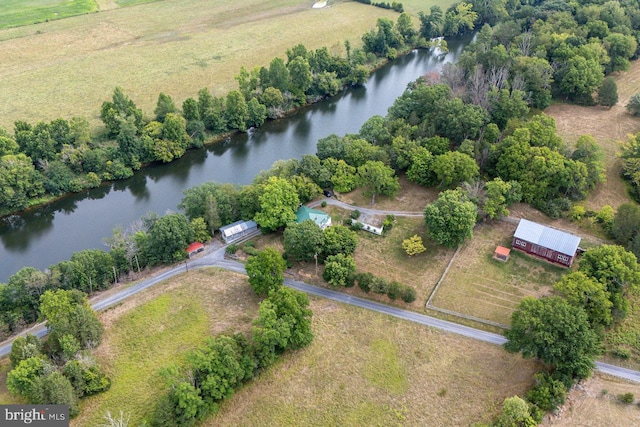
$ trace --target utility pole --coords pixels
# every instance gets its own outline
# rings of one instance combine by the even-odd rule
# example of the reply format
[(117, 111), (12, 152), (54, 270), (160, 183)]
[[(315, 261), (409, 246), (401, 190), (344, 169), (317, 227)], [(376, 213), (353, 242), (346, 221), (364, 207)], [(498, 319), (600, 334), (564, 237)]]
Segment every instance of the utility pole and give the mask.
[(315, 265), (315, 277), (317, 277), (318, 273), (318, 254), (317, 251), (314, 255)]
[(138, 260), (138, 258), (137, 254), (135, 254), (135, 258), (138, 271), (139, 274), (140, 272), (140, 268)]

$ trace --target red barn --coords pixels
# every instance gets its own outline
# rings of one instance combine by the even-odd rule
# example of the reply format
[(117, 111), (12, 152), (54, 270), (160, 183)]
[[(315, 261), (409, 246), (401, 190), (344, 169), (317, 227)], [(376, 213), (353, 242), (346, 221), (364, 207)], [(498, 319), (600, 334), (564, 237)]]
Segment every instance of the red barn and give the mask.
[(581, 238), (574, 235), (524, 219), (521, 219), (513, 237), (512, 248), (544, 259), (553, 263), (566, 267), (570, 267), (574, 261)]

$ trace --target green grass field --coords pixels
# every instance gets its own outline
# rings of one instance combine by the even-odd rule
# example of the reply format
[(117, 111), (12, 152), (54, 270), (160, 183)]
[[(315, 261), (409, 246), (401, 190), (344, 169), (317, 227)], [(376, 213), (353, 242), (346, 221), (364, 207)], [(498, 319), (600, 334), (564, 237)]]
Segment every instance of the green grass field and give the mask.
[(16, 27), (45, 22), (98, 11), (98, 6), (95, 0), (3, 0), (0, 9), (0, 29), (5, 28)]
[[(288, 354), (270, 369), (242, 388), (222, 406), (220, 414), (205, 421), (204, 425), (346, 425), (466, 425), (491, 418), (504, 398), (524, 391), (531, 383), (536, 364), (507, 353), (499, 347), (448, 334), (383, 315), (321, 299), (312, 299), (314, 342), (306, 349)], [(72, 426), (94, 426), (99, 424), (106, 412), (131, 414), (130, 425), (138, 425), (145, 415), (150, 413), (158, 396), (167, 391), (158, 370), (180, 362), (188, 351), (201, 343), (205, 336), (230, 331), (247, 331), (257, 311), (258, 302), (244, 276), (212, 269), (188, 272), (147, 290), (121, 305), (99, 315), (106, 327), (105, 338), (96, 351), (97, 357), (112, 379), (112, 389), (82, 402), (80, 416), (72, 422)]]
[(493, 253), (497, 245), (509, 247), (516, 224), (504, 222), (495, 222), (491, 224), (480, 225), (475, 228), (473, 239), (464, 244), (432, 301), (434, 306), (506, 325), (510, 323), (511, 314), (524, 296), (538, 297), (551, 293), (551, 287), (566, 270), (548, 263), (513, 251), (510, 259), (506, 264), (492, 259)]

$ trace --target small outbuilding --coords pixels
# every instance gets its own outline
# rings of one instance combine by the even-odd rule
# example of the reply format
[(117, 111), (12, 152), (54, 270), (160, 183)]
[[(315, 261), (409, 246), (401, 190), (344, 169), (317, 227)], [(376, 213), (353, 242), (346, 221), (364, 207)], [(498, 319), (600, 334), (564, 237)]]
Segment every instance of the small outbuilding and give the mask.
[(504, 262), (508, 261), (510, 254), (510, 249), (507, 248), (502, 246), (497, 246), (496, 250), (495, 250), (493, 258), (500, 261)]
[(198, 253), (204, 251), (205, 248), (203, 244), (199, 242), (193, 242), (188, 246), (186, 250), (188, 254), (189, 257)]
[(536, 256), (561, 266), (570, 267), (575, 259), (578, 247), (582, 238), (557, 229), (533, 222), (522, 218), (513, 236), (512, 248), (528, 254)]
[(312, 220), (323, 230), (328, 227), (332, 225), (331, 216), (322, 211), (310, 208), (305, 206), (301, 206), (296, 213), (296, 222), (301, 223), (307, 220)]
[(219, 230), (223, 239), (226, 244), (232, 243), (239, 240), (248, 235), (253, 233), (258, 230), (258, 224), (254, 221), (244, 221), (240, 220), (222, 227), (221, 226)]

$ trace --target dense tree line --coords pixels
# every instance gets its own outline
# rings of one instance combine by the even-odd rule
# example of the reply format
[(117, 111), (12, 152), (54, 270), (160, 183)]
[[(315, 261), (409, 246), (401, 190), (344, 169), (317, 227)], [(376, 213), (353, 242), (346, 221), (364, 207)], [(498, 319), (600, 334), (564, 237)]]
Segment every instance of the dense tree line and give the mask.
[[(350, 42), (345, 42), (346, 58), (331, 52), (325, 47), (310, 51), (300, 44), (286, 51), (286, 59), (274, 58), (269, 65), (248, 70), (243, 67), (236, 77), (239, 87), (224, 96), (214, 97), (208, 88), (201, 89), (195, 97), (189, 97), (179, 107), (168, 94), (160, 93), (152, 117), (146, 116), (120, 87), (115, 88), (112, 99), (103, 103), (99, 112), (106, 131), (97, 137), (92, 137), (88, 122), (83, 118), (61, 119), (34, 124), (18, 121), (14, 125), (14, 134), (0, 128), (0, 212), (7, 213), (23, 209), (32, 201), (44, 195), (55, 196), (98, 186), (101, 182), (128, 178), (144, 164), (152, 162), (169, 162), (182, 156), (187, 149), (201, 147), (205, 141), (219, 135), (261, 126), (266, 120), (279, 118), (292, 109), (335, 95), (345, 87), (365, 84), (372, 67), (378, 60), (376, 56), (389, 57), (388, 52), (377, 52), (364, 48), (351, 48)], [(379, 20), (378, 25), (383, 34), (393, 34), (395, 52), (407, 51), (418, 42), (409, 15), (401, 14), (396, 24), (386, 18)]]
[(41, 297), (41, 315), (47, 322), (49, 334), (43, 344), (37, 336), (28, 335), (14, 339), (10, 355), (12, 369), (7, 373), (7, 387), (11, 393), (35, 404), (60, 404), (69, 406), (69, 412), (72, 417), (78, 414), (78, 399), (105, 391), (111, 386), (109, 378), (104, 375), (90, 352), (100, 343), (103, 331), (102, 325), (89, 305), (85, 295), (77, 290), (46, 291)]

